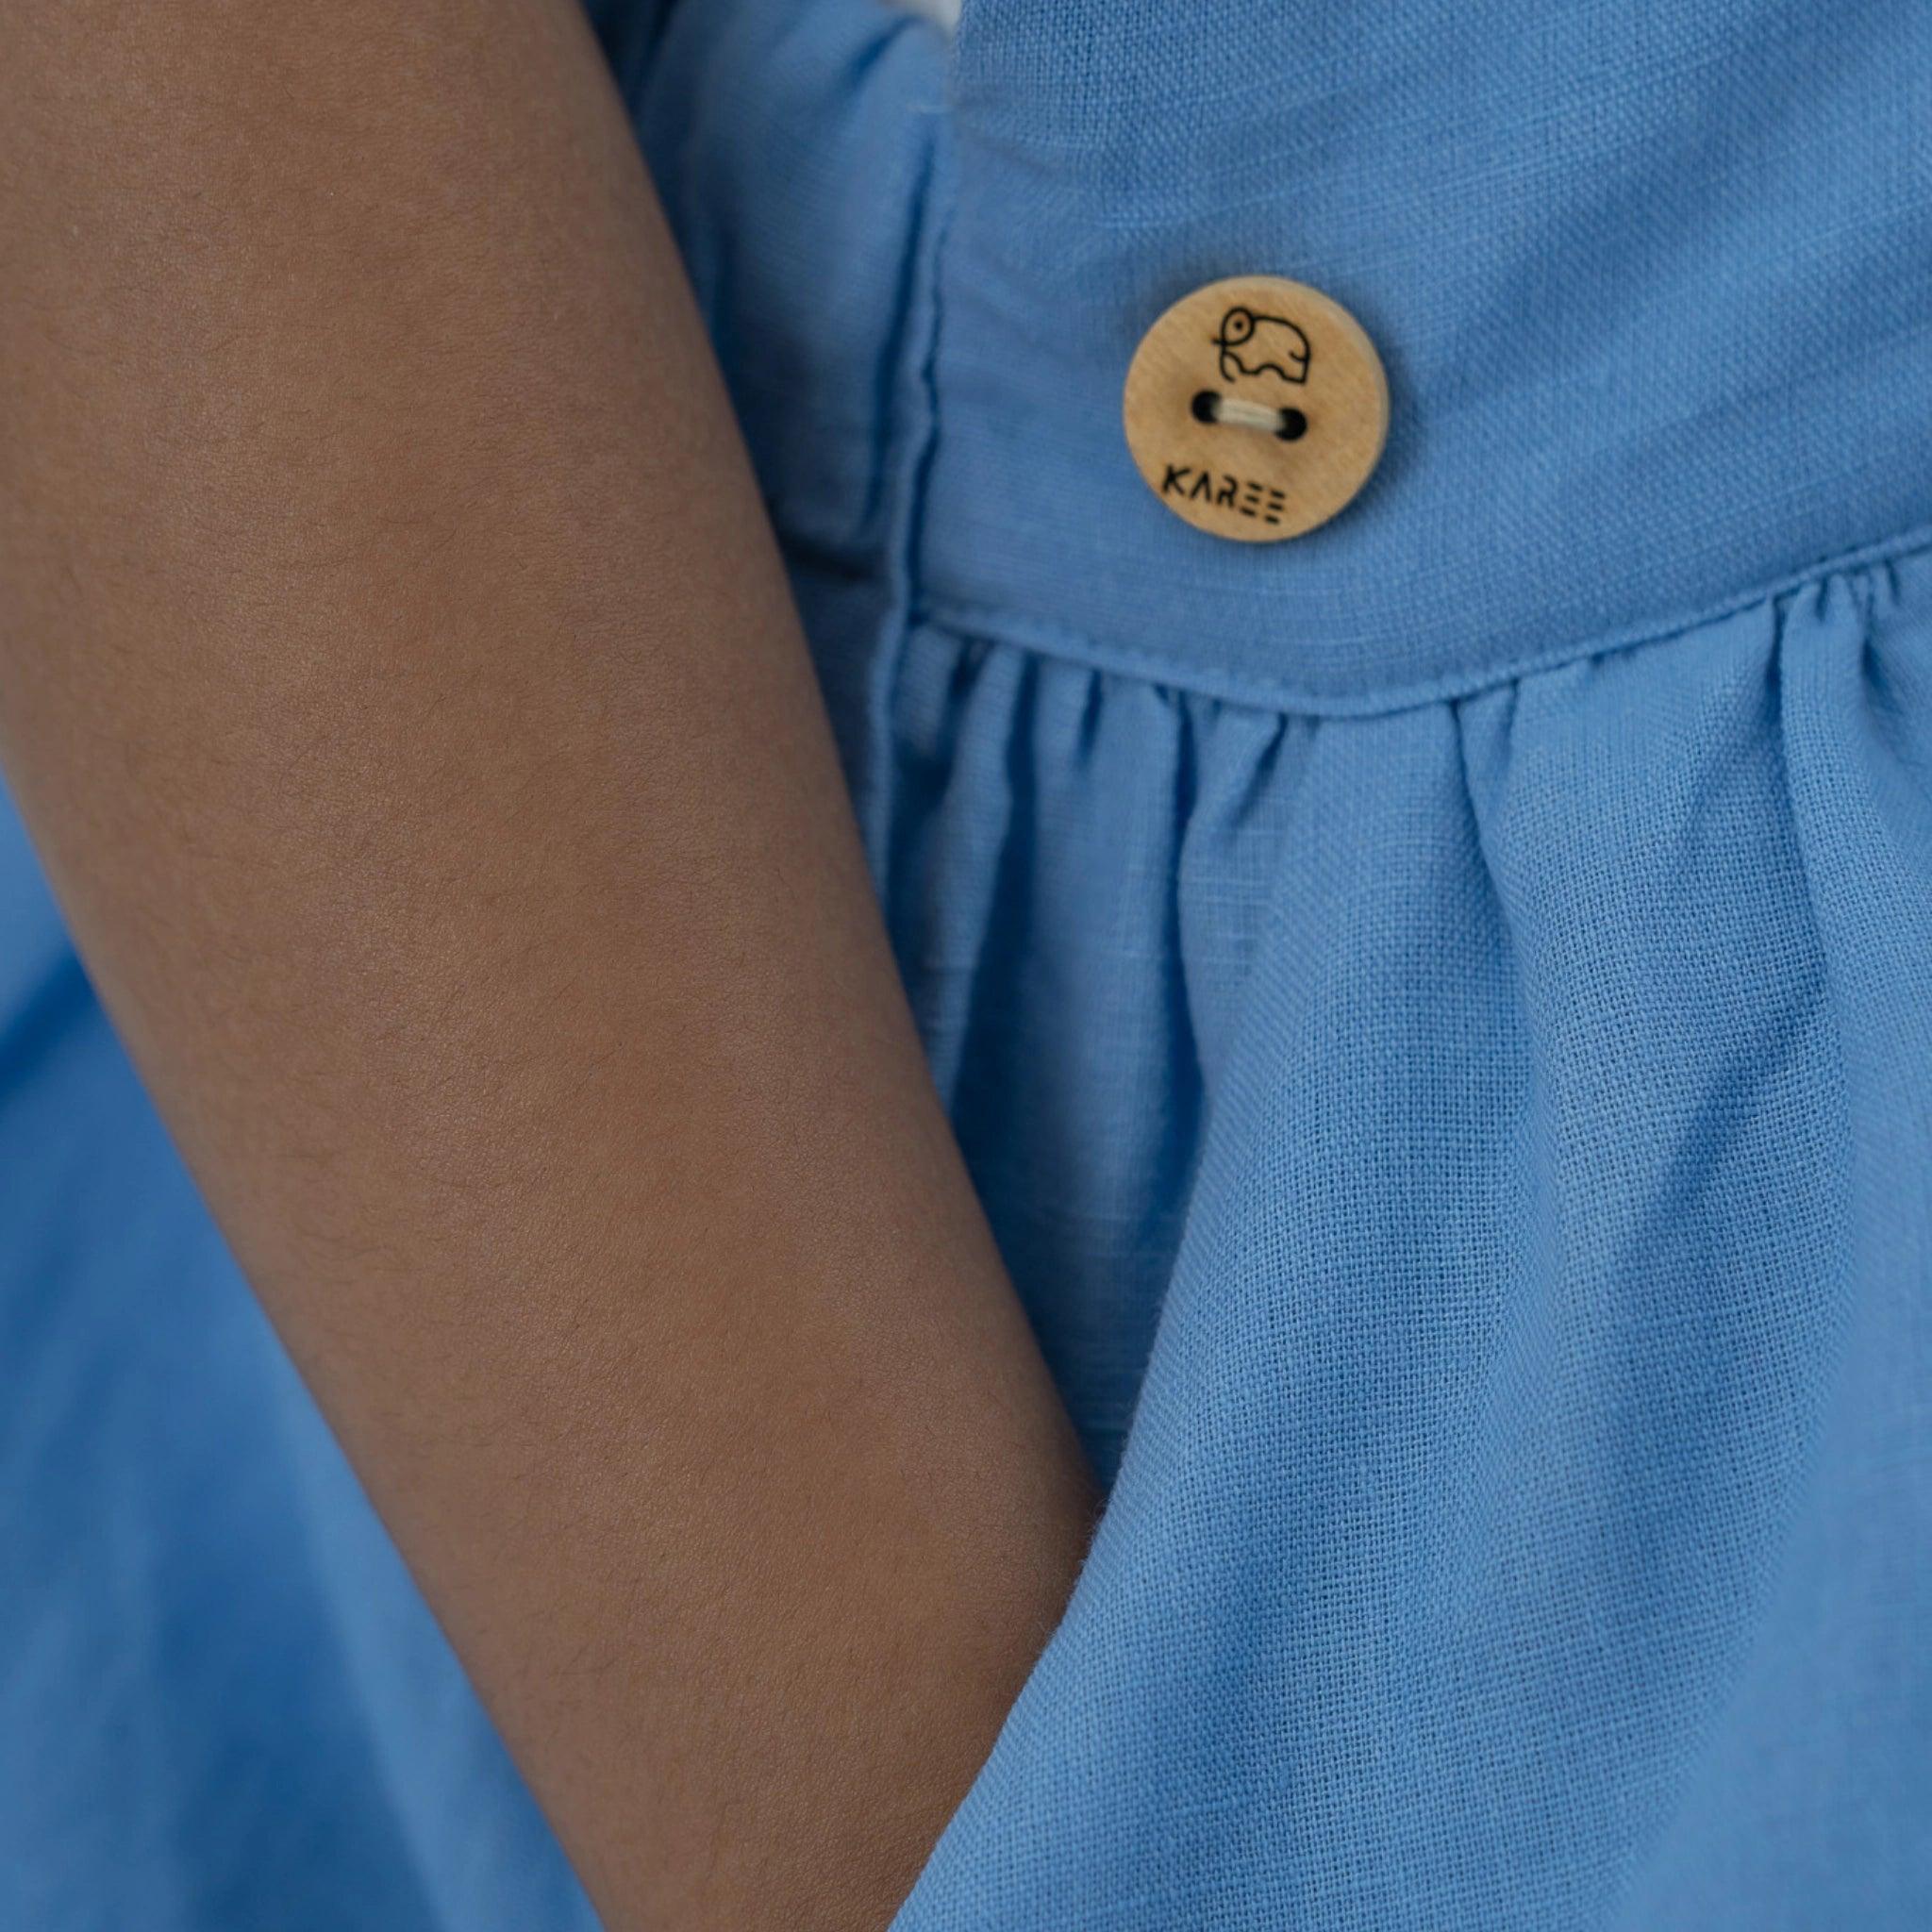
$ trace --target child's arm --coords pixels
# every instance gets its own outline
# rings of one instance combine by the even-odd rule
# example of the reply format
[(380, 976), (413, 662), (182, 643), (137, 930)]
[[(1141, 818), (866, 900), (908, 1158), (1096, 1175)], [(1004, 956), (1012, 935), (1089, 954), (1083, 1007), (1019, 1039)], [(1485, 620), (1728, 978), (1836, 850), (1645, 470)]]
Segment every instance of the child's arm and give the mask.
[(1064, 1604), (1089, 1526), (1090, 1481), (936, 1105), (884, 941), (787, 590), (698, 323), (621, 115), (571, 0), (330, 0), (325, 7), (13, 0), (0, 13), (0, 750), (96, 979), (236, 1248), (608, 1917), (620, 1927), (878, 1925), (910, 1882)]

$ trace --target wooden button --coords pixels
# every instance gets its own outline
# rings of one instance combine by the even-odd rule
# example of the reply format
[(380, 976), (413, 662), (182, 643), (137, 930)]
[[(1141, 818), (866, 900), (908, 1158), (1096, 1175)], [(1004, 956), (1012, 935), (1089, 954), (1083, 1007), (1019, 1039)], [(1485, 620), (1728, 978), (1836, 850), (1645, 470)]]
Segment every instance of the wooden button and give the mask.
[(1241, 541), (1271, 542), (1307, 533), (1334, 516), (1356, 496), (1377, 463), (1386, 437), (1390, 404), (1383, 367), (1369, 337), (1347, 311), (1311, 287), (1274, 276), (1241, 276), (1212, 283), (1185, 297), (1157, 320), (1140, 344), (1127, 374), (1124, 402), (1125, 433), (1137, 468), (1162, 504), (1198, 529)]

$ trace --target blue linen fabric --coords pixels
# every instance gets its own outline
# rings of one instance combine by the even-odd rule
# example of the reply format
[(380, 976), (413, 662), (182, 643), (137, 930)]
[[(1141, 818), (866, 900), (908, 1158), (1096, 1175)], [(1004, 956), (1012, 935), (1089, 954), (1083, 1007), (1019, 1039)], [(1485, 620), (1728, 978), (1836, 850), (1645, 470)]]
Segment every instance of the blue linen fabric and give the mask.
[[(591, 9), (691, 267), (794, 577), (908, 990), (990, 1219), (1110, 1500), (1071, 1608), (899, 1921), (899, 1932), (1052, 1928), (1919, 1928), (1932, 1909), (1932, 9), (1778, 0), (1373, 6), (1358, 0), (969, 0), (957, 42), (869, 0), (603, 0)], [(588, 1926), (589, 1909), (220, 1245), (108, 1032), (14, 824), (0, 858), (0, 1926)], [(1192, 532), (1146, 493), (1120, 439), (1119, 385), (1141, 331), (1192, 285), (1257, 270), (1317, 283), (1362, 317), (1391, 373), (1391, 448), (1364, 496), (1322, 532), (1264, 551)]]

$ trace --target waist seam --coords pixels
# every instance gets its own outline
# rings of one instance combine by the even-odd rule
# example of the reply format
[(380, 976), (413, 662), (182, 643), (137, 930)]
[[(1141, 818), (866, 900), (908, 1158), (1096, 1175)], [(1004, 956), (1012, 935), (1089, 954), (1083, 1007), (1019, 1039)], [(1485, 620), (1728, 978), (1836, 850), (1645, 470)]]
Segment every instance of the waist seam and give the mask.
[(1191, 669), (1138, 646), (1105, 642), (1081, 631), (997, 605), (952, 599), (916, 602), (910, 623), (1020, 648), (1106, 673), (1255, 709), (1309, 717), (1368, 717), (1461, 699), (1580, 660), (1674, 641), (1752, 608), (1796, 594), (1835, 575), (1906, 559), (1932, 549), (1932, 524), (1827, 556), (1770, 582), (1730, 595), (1691, 614), (1575, 640), (1502, 664), (1482, 666), (1386, 690), (1349, 695), (1319, 694), (1266, 680), (1249, 680), (1210, 670)]

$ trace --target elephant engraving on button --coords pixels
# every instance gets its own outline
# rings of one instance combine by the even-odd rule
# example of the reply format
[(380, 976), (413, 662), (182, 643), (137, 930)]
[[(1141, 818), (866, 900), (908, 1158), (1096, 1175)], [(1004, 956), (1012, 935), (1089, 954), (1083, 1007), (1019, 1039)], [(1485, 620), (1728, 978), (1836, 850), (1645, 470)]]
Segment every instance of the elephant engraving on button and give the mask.
[(1222, 380), (1232, 383), (1240, 376), (1275, 375), (1288, 384), (1306, 384), (1312, 352), (1305, 332), (1288, 317), (1259, 312), (1241, 303), (1227, 308), (1212, 340), (1219, 352)]

